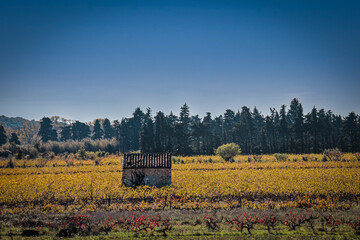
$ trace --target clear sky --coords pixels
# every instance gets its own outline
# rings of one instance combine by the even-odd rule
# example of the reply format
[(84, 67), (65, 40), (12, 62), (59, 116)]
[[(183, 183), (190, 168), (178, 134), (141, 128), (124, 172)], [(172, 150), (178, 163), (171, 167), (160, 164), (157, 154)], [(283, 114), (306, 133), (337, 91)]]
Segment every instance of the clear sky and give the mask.
[(84, 121), (107, 117), (112, 120), (130, 117), (136, 107), (151, 107), (154, 113), (160, 110), (167, 114), (172, 110), (176, 115), (185, 101), (190, 107), (190, 113), (202, 116), (209, 110), (213, 115), (220, 115), (228, 108), (236, 110), (245, 105), (251, 108), (255, 106), (264, 114), (268, 114), (270, 107), (280, 108), (281, 103), (289, 105), (292, 98), (299, 98), (306, 113), (313, 107), (330, 109), (337, 114), (347, 115), (351, 110), (360, 113), (360, 1), (300, 0), (198, 1), (194, 0), (142, 1), (32, 1), (0, 0), (0, 115), (24, 117), (37, 120), (44, 116), (58, 115), (62, 117)]

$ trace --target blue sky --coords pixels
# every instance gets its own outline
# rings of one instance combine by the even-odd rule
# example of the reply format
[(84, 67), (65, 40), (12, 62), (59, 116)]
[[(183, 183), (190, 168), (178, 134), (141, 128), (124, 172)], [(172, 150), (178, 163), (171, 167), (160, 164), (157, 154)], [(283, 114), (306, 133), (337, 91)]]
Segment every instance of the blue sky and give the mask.
[(130, 116), (136, 107), (151, 107), (154, 113), (161, 110), (168, 114), (171, 110), (177, 114), (185, 101), (190, 107), (190, 113), (202, 116), (208, 111), (215, 115), (220, 115), (228, 108), (236, 110), (245, 105), (251, 108), (255, 106), (264, 114), (268, 114), (270, 107), (280, 108), (281, 103), (289, 105), (292, 98), (299, 98), (306, 113), (314, 106), (331, 110), (338, 114), (346, 115), (351, 111), (360, 112), (360, 1), (309, 1), (305, 0), (281, 1), (194, 1), (0, 1), (0, 114), (36, 119), (46, 116), (58, 115), (62, 117), (84, 121), (107, 117), (112, 120)]

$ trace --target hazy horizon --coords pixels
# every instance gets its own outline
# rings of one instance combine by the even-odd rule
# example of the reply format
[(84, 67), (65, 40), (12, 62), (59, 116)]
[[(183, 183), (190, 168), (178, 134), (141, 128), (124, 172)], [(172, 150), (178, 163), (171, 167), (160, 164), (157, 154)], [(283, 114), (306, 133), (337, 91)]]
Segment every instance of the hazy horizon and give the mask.
[[(42, 119), (40, 118), (47, 117), (58, 116), (58, 117), (67, 119), (68, 120), (86, 122), (91, 122), (97, 119), (103, 119), (107, 118), (111, 121), (117, 120), (121, 120), (123, 118), (128, 118), (132, 117), (132, 113), (134, 112), (136, 107), (135, 107), (131, 113), (125, 116), (126, 115), (122, 116), (113, 119), (105, 116), (98, 116), (91, 119), (75, 119), (60, 115), (56, 114), (52, 115), (48, 115), (44, 114), (37, 118), (29, 118), (22, 116), (8, 116), (10, 115), (0, 114), (0, 115), (4, 115), (4, 116), (13, 118), (20, 117), (29, 120), (33, 120), (38, 121)], [(228, 108), (224, 108), (224, 111), (219, 114), (215, 114), (211, 111), (207, 111), (203, 113), (194, 113), (192, 110), (191, 106), (188, 104), (190, 111), (190, 115), (192, 116), (199, 115), (200, 118), (206, 116), (206, 112), (210, 112), (212, 117), (217, 117), (221, 115), (224, 116), (225, 111), (228, 109), (233, 110), (236, 114), (237, 110), (241, 112), (241, 107), (234, 109)], [(323, 109), (326, 111), (330, 110), (336, 115), (341, 115), (343, 118), (347, 116), (350, 112), (346, 113), (347, 114), (340, 114), (336, 112), (335, 112), (331, 109), (325, 108), (318, 106), (314, 105), (308, 109), (305, 106), (304, 111), (304, 115), (311, 112), (312, 107), (316, 106), (317, 110)], [(156, 113), (160, 111), (164, 113), (165, 115), (169, 115), (172, 112), (174, 115), (179, 116), (180, 108), (182, 105), (178, 109), (174, 110), (170, 110), (169, 112), (166, 112), (160, 109), (161, 110), (155, 110), (150, 107), (152, 111), (152, 117), (155, 117)], [(256, 107), (259, 112), (263, 115), (265, 116), (270, 115), (270, 108), (274, 108), (279, 112), (281, 106), (277, 107), (271, 107), (266, 111), (261, 111), (263, 110), (255, 106), (251, 107), (252, 106), (245, 106), (250, 108), (251, 112), (252, 112), (255, 107)], [(284, 103), (286, 106), (286, 110), (290, 109), (289, 108), (290, 102), (288, 103)], [(140, 107), (143, 112), (146, 113), (146, 108), (148, 107), (141, 108), (143, 107)], [(358, 114), (360, 113), (353, 111), (350, 111), (355, 113)], [(302, 101), (299, 98), (300, 102)]]

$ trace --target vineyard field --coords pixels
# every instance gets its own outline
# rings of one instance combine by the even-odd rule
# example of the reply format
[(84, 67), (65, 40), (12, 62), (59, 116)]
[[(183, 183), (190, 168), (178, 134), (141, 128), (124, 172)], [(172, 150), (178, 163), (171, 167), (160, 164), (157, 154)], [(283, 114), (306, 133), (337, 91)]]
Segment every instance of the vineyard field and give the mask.
[[(122, 171), (120, 157), (112, 156), (108, 159), (103, 159), (99, 165), (81, 164), (81, 161), (71, 166), (56, 165), (43, 167), (26, 167), (4, 168), (0, 169), (0, 211), (3, 218), (32, 213), (47, 216), (77, 214), (86, 214), (95, 215), (102, 212), (107, 214), (113, 212), (124, 213), (154, 213), (162, 215), (175, 211), (196, 211), (203, 217), (199, 221), (206, 225), (206, 221), (217, 221), (225, 223), (225, 219), (221, 218), (213, 212), (223, 212), (225, 216), (241, 211), (256, 211), (257, 218), (262, 216), (261, 212), (269, 211), (275, 213), (281, 212), (285, 214), (289, 211), (305, 211), (324, 214), (335, 212), (341, 215), (342, 220), (347, 218), (351, 219), (359, 212), (360, 192), (360, 161), (354, 160), (338, 161), (288, 161), (280, 162), (264, 155), (261, 162), (247, 162), (248, 156), (239, 156), (234, 163), (223, 162), (215, 156), (198, 156), (182, 158), (182, 163), (173, 164), (172, 171), (172, 182), (171, 186), (161, 188), (142, 186), (135, 188), (129, 188), (121, 185)], [(206, 219), (206, 214), (212, 214), (213, 220)], [(236, 228), (235, 219), (231, 224)], [(351, 232), (349, 228), (345, 231)]]

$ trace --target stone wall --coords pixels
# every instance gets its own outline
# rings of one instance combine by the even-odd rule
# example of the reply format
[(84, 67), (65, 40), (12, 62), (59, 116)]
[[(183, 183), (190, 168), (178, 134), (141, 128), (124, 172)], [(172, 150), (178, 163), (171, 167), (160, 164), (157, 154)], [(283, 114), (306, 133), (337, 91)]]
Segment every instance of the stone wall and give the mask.
[(125, 186), (131, 186), (137, 183), (140, 185), (144, 185), (155, 186), (159, 187), (166, 186), (171, 184), (171, 169), (169, 168), (141, 168), (139, 169), (123, 169), (123, 174), (122, 181)]

